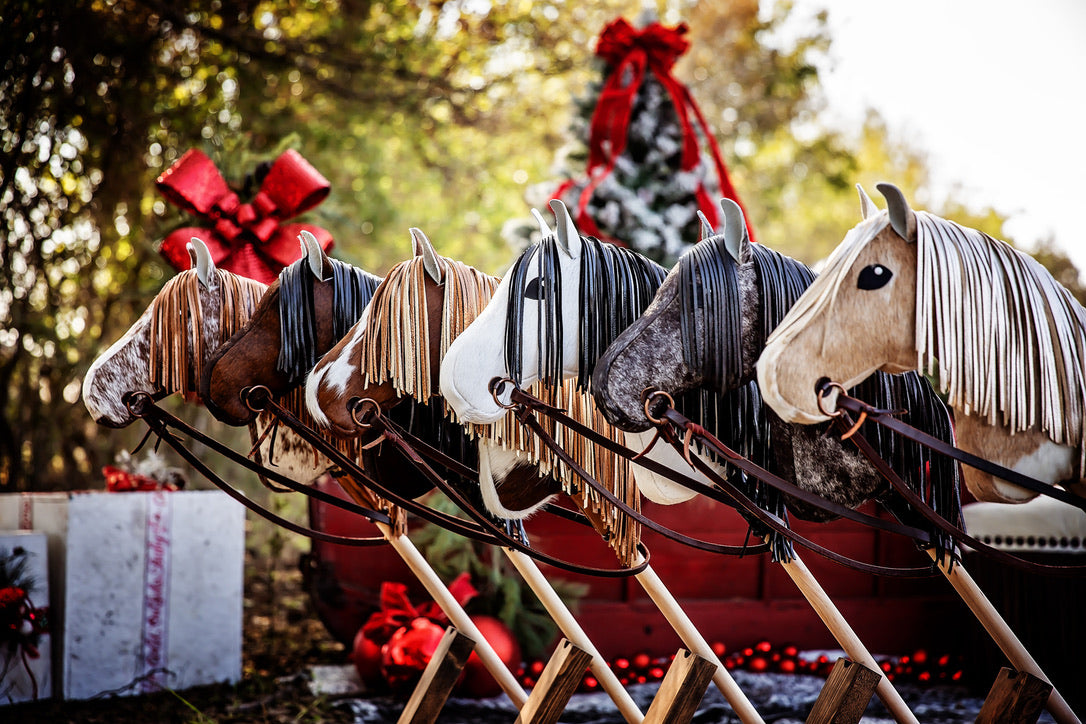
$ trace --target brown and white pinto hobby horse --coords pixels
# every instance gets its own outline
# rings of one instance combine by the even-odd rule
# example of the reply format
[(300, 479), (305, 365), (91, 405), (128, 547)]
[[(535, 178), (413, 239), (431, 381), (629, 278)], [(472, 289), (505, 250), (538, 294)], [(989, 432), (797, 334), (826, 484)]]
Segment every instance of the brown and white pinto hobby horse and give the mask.
[[(816, 387), (826, 379), (850, 388), (877, 370), (893, 373), (917, 369), (933, 376), (955, 414), (957, 445), (968, 452), (1079, 495), (1083, 495), (1084, 413), (1086, 406), (1086, 311), (1038, 262), (1001, 241), (923, 211), (912, 211), (896, 186), (878, 184), (890, 208), (880, 212), (861, 190), (865, 220), (849, 232), (816, 280), (771, 335), (758, 363), (758, 378), (766, 401), (784, 420), (800, 423), (818, 423), (828, 418), (820, 408)], [(1021, 504), (1036, 494), (965, 465), (962, 477), (977, 500)], [(828, 411), (835, 407), (835, 390), (822, 402)]]

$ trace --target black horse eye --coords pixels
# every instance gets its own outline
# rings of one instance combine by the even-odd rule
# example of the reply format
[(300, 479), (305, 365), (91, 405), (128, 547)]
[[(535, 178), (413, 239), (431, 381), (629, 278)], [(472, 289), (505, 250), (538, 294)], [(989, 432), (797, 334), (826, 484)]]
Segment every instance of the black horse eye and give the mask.
[(893, 275), (891, 271), (880, 264), (868, 265), (860, 271), (857, 283), (858, 288), (864, 290), (873, 290), (878, 289), (884, 286), (889, 282)]
[(526, 299), (542, 300), (545, 289), (545, 285), (538, 276), (535, 278), (531, 279), (525, 287), (523, 295)]

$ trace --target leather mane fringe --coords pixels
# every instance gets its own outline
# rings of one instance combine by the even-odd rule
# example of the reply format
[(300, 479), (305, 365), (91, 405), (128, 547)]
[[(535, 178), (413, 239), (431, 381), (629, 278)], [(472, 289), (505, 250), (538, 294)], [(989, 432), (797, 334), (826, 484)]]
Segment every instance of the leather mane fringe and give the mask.
[[(426, 274), (421, 256), (394, 266), (374, 295), (370, 308), (369, 322), (361, 343), (364, 351), (361, 372), (367, 387), (389, 382), (420, 404), (439, 394), (430, 385), (429, 349), (438, 343), (442, 359), (451, 343), (480, 313), (493, 296), (500, 280), (450, 258), (437, 257), (444, 270), (444, 290), (440, 340), (431, 339), (425, 301)], [(545, 474), (552, 474), (587, 513), (593, 514), (603, 523), (602, 533), (625, 564), (633, 563), (641, 533), (638, 525), (589, 490), (510, 413), (493, 425), (462, 424), (467, 439), (484, 438), (495, 442), (506, 449), (522, 453)], [(599, 449), (544, 418), (540, 421), (577, 463), (632, 508), (639, 509), (639, 496), (627, 463)], [(570, 415), (620, 442), (622, 435), (605, 421), (587, 392), (577, 390), (575, 381), (569, 381), (552, 401), (568, 410)], [(454, 413), (442, 397), (441, 403), (446, 418), (457, 421)], [(538, 385), (531, 388), (534, 394), (548, 394)]]
[(1086, 399), (1086, 310), (1035, 259), (981, 232), (923, 211), (917, 211), (917, 270), (916, 343), (918, 367), (936, 376), (950, 406), (1015, 432), (1037, 426), (1056, 443), (1078, 447), (1080, 470), (1086, 462), (1086, 430), (1083, 421)]
[(197, 389), (204, 363), (211, 351), (247, 323), (266, 288), (264, 284), (217, 269), (212, 271), (219, 306), (218, 335), (216, 339), (205, 340), (198, 276), (195, 270), (190, 269), (179, 273), (166, 284), (152, 302), (149, 310), (151, 321), (149, 332), (150, 348), (148, 359), (150, 382), (170, 394), (177, 392), (192, 392)]

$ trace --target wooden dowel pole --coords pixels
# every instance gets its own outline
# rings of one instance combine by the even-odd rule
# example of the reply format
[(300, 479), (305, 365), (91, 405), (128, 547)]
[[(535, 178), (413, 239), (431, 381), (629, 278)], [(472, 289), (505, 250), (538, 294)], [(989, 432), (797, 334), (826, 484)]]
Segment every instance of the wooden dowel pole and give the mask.
[(882, 670), (817, 581), (799, 557), (795, 556), (791, 562), (781, 564), (832, 634), (837, 642), (852, 660), (878, 672), (881, 676), (875, 691), (895, 720), (901, 724), (919, 724), (917, 719), (888, 679), (882, 674)]
[[(950, 571), (945, 560), (937, 562), (941, 571), (1016, 670), (1031, 674), (1048, 683), (1052, 683), (969, 574), (961, 563), (956, 563)], [(1080, 720), (1071, 709), (1054, 685), (1045, 706), (1058, 724), (1081, 724)], [(929, 548), (928, 553), (935, 561), (937, 553)]]
[(405, 535), (395, 535), (386, 524), (376, 523), (382, 533), (416, 576), (433, 599), (448, 617), (453, 625), (476, 643), (476, 651), (486, 668), (519, 711), (527, 701), (527, 695), (512, 673), (484, 637), (476, 625), (452, 595), (415, 546)]
[[(763, 720), (752, 704), (739, 687), (701, 634), (650, 565), (635, 576), (650, 598), (679, 636), (685, 647), (695, 654), (715, 664), (716, 668), (712, 680), (737, 715), (744, 724), (761, 724)], [(643, 561), (643, 557), (639, 556), (638, 565)]]
[(591, 655), (590, 669), (602, 688), (611, 698), (618, 708), (619, 712), (628, 724), (642, 724), (644, 716), (636, 704), (568, 609), (558, 596), (533, 560), (523, 553), (509, 549), (503, 549), (511, 562), (539, 599), (548, 613), (568, 640)]

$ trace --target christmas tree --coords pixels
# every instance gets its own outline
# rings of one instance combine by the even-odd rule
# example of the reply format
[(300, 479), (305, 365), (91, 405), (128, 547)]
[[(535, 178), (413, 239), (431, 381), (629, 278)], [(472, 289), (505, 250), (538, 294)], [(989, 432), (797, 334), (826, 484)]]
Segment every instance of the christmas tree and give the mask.
[[(671, 75), (671, 68), (688, 47), (685, 25), (669, 28), (652, 21), (640, 31), (621, 18), (609, 24), (600, 35), (596, 51), (605, 68), (600, 80), (592, 84), (584, 98), (576, 102), (578, 112), (571, 127), (574, 144), (560, 152), (559, 169), (569, 180), (556, 187), (546, 184), (546, 196), (561, 199), (570, 209), (582, 233), (631, 248), (666, 266), (672, 265), (683, 252), (700, 238), (699, 209), (716, 227), (721, 196), (739, 201), (713, 138), (688, 90)], [(515, 222), (507, 231), (520, 244), (527, 243), (531, 225)], [(535, 206), (545, 207), (546, 198), (528, 199)], [(572, 164), (585, 168), (574, 172)]]

